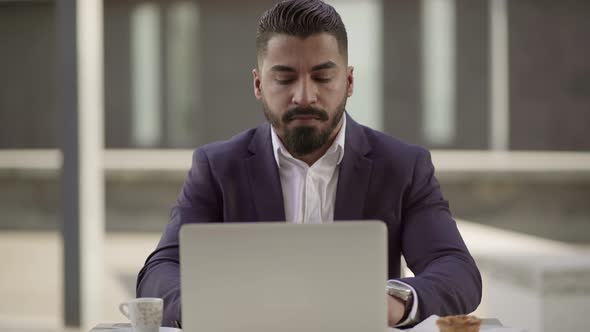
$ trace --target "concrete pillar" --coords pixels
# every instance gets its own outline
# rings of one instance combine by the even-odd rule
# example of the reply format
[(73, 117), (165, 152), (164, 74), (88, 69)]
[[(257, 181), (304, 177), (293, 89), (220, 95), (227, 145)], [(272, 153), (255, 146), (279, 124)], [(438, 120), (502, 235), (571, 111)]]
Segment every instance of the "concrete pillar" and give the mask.
[(102, 303), (102, 278), (104, 274), (103, 253), (104, 231), (104, 176), (102, 160), (103, 152), (103, 47), (102, 35), (103, 29), (102, 0), (60, 0), (56, 2), (57, 8), (58, 63), (59, 87), (58, 107), (62, 116), (62, 150), (63, 156), (62, 179), (63, 229), (64, 254), (64, 325), (74, 327), (80, 327), (86, 330), (99, 322)]

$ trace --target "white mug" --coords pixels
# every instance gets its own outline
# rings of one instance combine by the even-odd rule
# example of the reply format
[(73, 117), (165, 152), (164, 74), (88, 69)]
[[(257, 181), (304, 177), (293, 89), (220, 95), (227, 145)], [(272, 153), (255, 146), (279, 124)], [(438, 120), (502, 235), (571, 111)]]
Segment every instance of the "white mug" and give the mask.
[(136, 332), (158, 332), (162, 323), (163, 307), (163, 300), (160, 298), (138, 298), (119, 304), (119, 311), (129, 319)]

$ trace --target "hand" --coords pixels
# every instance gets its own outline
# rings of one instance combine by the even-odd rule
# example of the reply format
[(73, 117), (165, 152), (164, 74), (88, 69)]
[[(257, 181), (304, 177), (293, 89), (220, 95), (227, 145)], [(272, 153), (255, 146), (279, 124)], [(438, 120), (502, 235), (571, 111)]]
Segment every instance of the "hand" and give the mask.
[(388, 311), (388, 326), (392, 327), (399, 323), (404, 314), (405, 308), (405, 304), (403, 301), (388, 294), (387, 293)]

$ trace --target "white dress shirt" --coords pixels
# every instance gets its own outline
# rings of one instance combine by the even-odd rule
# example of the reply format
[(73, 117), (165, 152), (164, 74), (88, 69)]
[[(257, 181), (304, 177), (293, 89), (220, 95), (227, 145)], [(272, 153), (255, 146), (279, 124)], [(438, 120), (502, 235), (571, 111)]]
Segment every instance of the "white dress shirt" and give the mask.
[(304, 162), (293, 157), (286, 149), (272, 127), (271, 132), (274, 155), (278, 166), (283, 196), (286, 221), (293, 223), (313, 223), (332, 222), (334, 217), (334, 208), (340, 163), (344, 154), (346, 120), (343, 116), (343, 124), (332, 145), (322, 157), (311, 166)]
[[(271, 136), (274, 155), (279, 171), (284, 203), (286, 221), (292, 223), (323, 223), (334, 222), (334, 209), (340, 164), (343, 158), (345, 149), (346, 116), (344, 116), (342, 126), (333, 143), (324, 155), (311, 166), (304, 162), (293, 157), (284, 146), (271, 125)], [(414, 300), (412, 308), (408, 318), (396, 326), (402, 326), (414, 321), (417, 315), (418, 298), (415, 290), (404, 282), (394, 281), (406, 285), (412, 289)]]

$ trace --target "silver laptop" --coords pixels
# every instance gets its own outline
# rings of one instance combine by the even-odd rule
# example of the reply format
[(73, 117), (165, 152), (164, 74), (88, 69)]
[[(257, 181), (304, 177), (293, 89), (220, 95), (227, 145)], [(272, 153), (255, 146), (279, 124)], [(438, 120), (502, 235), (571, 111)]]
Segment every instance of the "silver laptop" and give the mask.
[(385, 283), (387, 276), (387, 238), (385, 224), (374, 221), (325, 223), (321, 224), (257, 223), (213, 224), (187, 224), (180, 230), (180, 248), (183, 331), (188, 332), (360, 332), (385, 332), (387, 324)]

